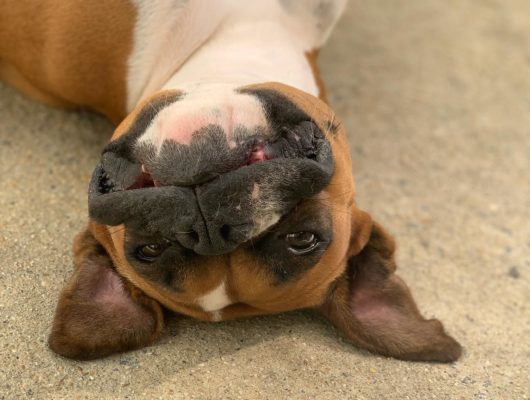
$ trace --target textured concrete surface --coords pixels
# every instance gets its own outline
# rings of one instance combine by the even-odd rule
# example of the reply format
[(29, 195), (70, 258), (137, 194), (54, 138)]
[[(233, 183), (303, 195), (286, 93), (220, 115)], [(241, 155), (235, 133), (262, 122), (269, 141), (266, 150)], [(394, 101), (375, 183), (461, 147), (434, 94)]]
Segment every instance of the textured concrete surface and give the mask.
[(172, 321), (161, 341), (153, 347), (93, 362), (78, 363), (58, 358), (45, 346), (56, 298), (71, 270), (70, 242), (74, 234), (83, 226), (86, 216), (86, 183), (112, 127), (96, 115), (58, 111), (29, 101), (5, 86), (0, 86), (0, 398), (88, 398), (93, 399), (138, 398), (214, 399), (218, 398), (311, 399), (528, 399), (530, 348), (529, 314), (530, 268), (530, 2), (502, 0), (474, 1), (354, 1), (322, 55), (321, 63), (332, 102), (350, 134), (360, 203), (398, 237), (400, 271), (411, 287), (424, 314), (442, 319), (448, 330), (464, 344), (467, 353), (454, 365), (408, 363), (371, 355), (347, 344), (333, 328), (317, 316), (304, 312), (215, 324), (186, 320)]

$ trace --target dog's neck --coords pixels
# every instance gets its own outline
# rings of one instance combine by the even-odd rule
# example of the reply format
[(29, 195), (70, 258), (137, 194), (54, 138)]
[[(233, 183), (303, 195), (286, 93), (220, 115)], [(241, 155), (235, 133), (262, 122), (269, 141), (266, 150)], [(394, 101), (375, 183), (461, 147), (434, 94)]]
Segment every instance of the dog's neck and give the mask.
[(213, 36), (211, 40), (207, 43), (188, 60), (185, 65), (174, 74), (164, 86), (165, 90), (175, 88), (184, 89), (191, 85), (215, 83), (231, 84), (238, 86), (274, 81), (284, 83), (314, 95), (318, 96), (318, 89), (302, 44), (290, 36), (290, 32), (278, 23), (273, 21), (264, 21), (257, 23), (242, 23), (232, 26), (227, 26)]
[(219, 83), (238, 86), (271, 81), (281, 82), (318, 96), (318, 85), (307, 54), (318, 45), (312, 25), (299, 23), (299, 17), (287, 17), (277, 4), (274, 8), (271, 2), (261, 3), (263, 7), (246, 7), (242, 5), (237, 12), (225, 2), (191, 2), (182, 9), (161, 5), (154, 10), (152, 6), (143, 7), (143, 1), (139, 4), (133, 51), (129, 60), (128, 96), (127, 103), (129, 111), (141, 100), (162, 89), (177, 89), (186, 91), (199, 85)]

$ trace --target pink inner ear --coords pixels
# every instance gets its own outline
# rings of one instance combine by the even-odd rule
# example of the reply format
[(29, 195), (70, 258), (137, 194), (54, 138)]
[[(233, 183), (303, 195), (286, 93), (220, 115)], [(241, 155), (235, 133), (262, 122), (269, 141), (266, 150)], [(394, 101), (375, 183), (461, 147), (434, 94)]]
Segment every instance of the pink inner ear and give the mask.
[(97, 285), (93, 294), (93, 299), (96, 303), (103, 304), (109, 308), (120, 308), (130, 313), (134, 313), (138, 312), (138, 306), (133, 301), (125, 289), (122, 280), (114, 270), (109, 268), (102, 268), (98, 277)]
[(400, 308), (398, 304), (393, 304), (391, 299), (384, 295), (384, 287), (377, 289), (368, 287), (363, 288), (359, 287), (353, 289), (350, 301), (350, 308), (355, 318), (361, 322), (373, 325), (384, 325), (390, 328), (397, 328), (404, 324), (409, 318)]
[(407, 291), (406, 287), (400, 280), (393, 276), (388, 276), (386, 270), (379, 268), (376, 263), (372, 270), (368, 270), (364, 266), (354, 271), (350, 285), (349, 307), (351, 312), (355, 319), (365, 325), (375, 328), (386, 328), (394, 330), (399, 330), (411, 322), (415, 317), (414, 313), (415, 309), (412, 298), (409, 299), (413, 307), (408, 307), (406, 303)]

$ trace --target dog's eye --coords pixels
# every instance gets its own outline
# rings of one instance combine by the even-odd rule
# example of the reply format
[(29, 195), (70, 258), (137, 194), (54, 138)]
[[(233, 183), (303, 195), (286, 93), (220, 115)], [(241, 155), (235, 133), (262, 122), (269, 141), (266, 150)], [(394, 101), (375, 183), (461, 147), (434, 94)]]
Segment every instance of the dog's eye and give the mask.
[(292, 254), (297, 255), (304, 255), (309, 253), (315, 249), (318, 245), (319, 241), (315, 235), (310, 232), (304, 231), (302, 232), (290, 233), (285, 236), (285, 240), (289, 250)]
[(138, 248), (136, 252), (136, 257), (140, 260), (146, 262), (153, 262), (165, 251), (169, 244), (148, 244), (150, 245), (145, 245)]

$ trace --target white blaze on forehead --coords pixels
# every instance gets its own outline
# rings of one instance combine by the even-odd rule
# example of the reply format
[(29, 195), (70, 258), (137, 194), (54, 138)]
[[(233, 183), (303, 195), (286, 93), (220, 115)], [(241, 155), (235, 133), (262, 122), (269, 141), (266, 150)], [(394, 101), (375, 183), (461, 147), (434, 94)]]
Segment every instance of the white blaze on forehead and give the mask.
[(226, 290), (226, 285), (224, 280), (219, 286), (204, 295), (197, 300), (198, 304), (202, 307), (204, 311), (209, 312), (215, 312), (219, 311), (228, 305), (232, 304), (232, 300), (228, 296)]
[(171, 140), (183, 144), (189, 144), (194, 133), (199, 131), (203, 128), (213, 125), (219, 126), (224, 132), (230, 145), (235, 146), (233, 139), (234, 128), (243, 127), (250, 133), (255, 132), (258, 128), (262, 129), (267, 126), (267, 120), (261, 102), (253, 95), (239, 92), (231, 85), (209, 85), (204, 89), (199, 86), (190, 87), (184, 89), (185, 94), (181, 99), (163, 109), (155, 117), (140, 139), (138, 143), (152, 143), (159, 149), (165, 140)]

